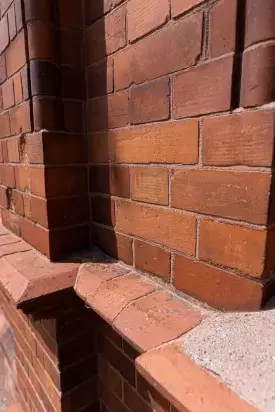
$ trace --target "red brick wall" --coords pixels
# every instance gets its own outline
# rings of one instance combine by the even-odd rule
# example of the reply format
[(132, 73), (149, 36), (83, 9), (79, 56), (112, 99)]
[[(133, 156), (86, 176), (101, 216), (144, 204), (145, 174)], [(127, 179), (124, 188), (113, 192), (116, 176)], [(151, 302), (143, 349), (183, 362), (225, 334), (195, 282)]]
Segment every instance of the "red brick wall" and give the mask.
[[(85, 58), (87, 85), (87, 130), (89, 137), (90, 185), (94, 241), (109, 254), (156, 276), (180, 290), (220, 308), (239, 309), (238, 297), (243, 296), (243, 307), (259, 307), (269, 286), (262, 286), (272, 274), (273, 264), (265, 254), (273, 234), (267, 234), (268, 225), (272, 223), (269, 210), (274, 134), (274, 106), (264, 107), (260, 106), (274, 100), (273, 58), (272, 54), (274, 31), (270, 18), (273, 1), (268, 1), (264, 5), (252, 0), (246, 3), (229, 0), (210, 1), (142, 0), (96, 2), (86, 0)], [(264, 22), (267, 16), (270, 23), (267, 29)], [(251, 303), (244, 303), (248, 295)], [(246, 110), (235, 110), (242, 106)]]

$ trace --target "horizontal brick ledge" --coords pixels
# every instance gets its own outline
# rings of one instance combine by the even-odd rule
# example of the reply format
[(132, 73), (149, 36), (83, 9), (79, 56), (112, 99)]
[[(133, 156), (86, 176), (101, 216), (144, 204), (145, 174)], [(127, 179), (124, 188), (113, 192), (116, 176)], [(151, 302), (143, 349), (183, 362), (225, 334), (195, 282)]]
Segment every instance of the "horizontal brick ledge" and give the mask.
[(140, 352), (144, 352), (179, 337), (199, 324), (203, 318), (199, 310), (185, 303), (159, 284), (133, 270), (115, 262), (108, 263), (91, 263), (81, 266), (74, 288), (78, 296), (84, 300), (88, 306), (101, 316), (105, 320), (125, 339)]
[(80, 263), (73, 263), (67, 262), (53, 263), (15, 235), (11, 233), (0, 225), (0, 285), (15, 306), (21, 307), (28, 302), (34, 299), (51, 294), (55, 292), (73, 287)]
[(225, 385), (191, 360), (188, 356), (184, 354), (179, 343), (172, 343), (145, 353), (140, 356), (136, 359), (136, 366), (138, 371), (148, 382), (174, 405), (179, 411), (198, 412), (212, 412), (216, 411), (223, 412), (259, 412), (259, 410), (240, 398)]

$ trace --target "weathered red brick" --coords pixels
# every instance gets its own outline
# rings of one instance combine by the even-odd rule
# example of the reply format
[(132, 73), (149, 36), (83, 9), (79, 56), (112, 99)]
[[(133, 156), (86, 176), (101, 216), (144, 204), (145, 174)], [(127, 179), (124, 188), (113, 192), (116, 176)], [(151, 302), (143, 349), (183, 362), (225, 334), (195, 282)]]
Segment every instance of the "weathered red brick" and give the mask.
[(23, 31), (21, 31), (12, 42), (6, 52), (6, 60), (7, 72), (8, 76), (12, 75), (25, 65), (27, 61), (26, 55), (25, 44), (25, 35)]
[(169, 4), (168, 0), (133, 0), (127, 5), (128, 38), (131, 42), (154, 30), (166, 22), (168, 18), (169, 14)]
[(208, 261), (231, 268), (237, 269), (243, 273), (260, 279), (263, 275), (266, 241), (267, 234), (265, 230), (255, 229), (242, 226), (236, 226), (228, 223), (216, 222), (209, 220), (201, 220), (200, 227), (199, 256), (202, 260)]
[(134, 45), (115, 55), (114, 64), (115, 90), (126, 88), (132, 84), (139, 84), (156, 78), (188, 67), (194, 64), (201, 51), (202, 25), (202, 14), (197, 14), (181, 21), (177, 22), (146, 38)]
[(243, 112), (222, 116), (205, 119), (203, 125), (203, 164), (207, 165), (226, 166), (236, 165), (259, 166), (271, 166), (273, 157), (274, 131), (274, 124), (273, 111), (263, 111)]
[(29, 55), (30, 59), (46, 59), (54, 61), (57, 61), (58, 50), (57, 49), (58, 43), (56, 40), (56, 30), (53, 25), (46, 22), (40, 21), (32, 21), (28, 23), (28, 43)]
[(149, 83), (131, 88), (130, 95), (130, 118), (131, 124), (137, 124), (156, 121), (159, 120), (165, 120), (169, 118), (170, 114), (170, 101), (169, 103), (170, 96), (169, 83), (169, 79), (159, 79)]
[(148, 272), (162, 279), (167, 282), (169, 281), (170, 273), (170, 253), (163, 249), (145, 242), (142, 242), (138, 240), (134, 240), (134, 244), (135, 264), (136, 268), (146, 272)]
[(10, 110), (11, 126), (11, 134), (13, 135), (30, 132), (31, 130), (30, 106), (30, 102), (28, 101), (27, 101), (18, 106), (17, 106)]
[(172, 16), (175, 17), (182, 13), (186, 12), (187, 11), (201, 3), (204, 0), (170, 0), (172, 1), (171, 8)]
[(13, 105), (14, 107), (15, 101), (14, 92), (13, 81), (12, 79), (8, 79), (2, 86), (2, 92), (3, 106), (4, 110), (11, 108)]
[(173, 113), (176, 118), (195, 116), (215, 112), (229, 110), (231, 106), (231, 90), (233, 63), (233, 58), (230, 56), (219, 60), (204, 64), (174, 77), (172, 84), (173, 102)]
[(275, 38), (275, 28), (273, 20), (273, 16), (275, 12), (275, 4), (273, 0), (266, 0), (260, 3), (256, 0), (247, 0), (246, 4), (246, 8), (245, 41), (245, 48), (252, 44), (258, 42)]
[(150, 203), (168, 205), (168, 170), (164, 168), (154, 167), (132, 167), (130, 172), (131, 178), (131, 198), (138, 201), (146, 202)]
[(147, 206), (129, 202), (119, 201), (116, 206), (117, 229), (127, 234), (137, 236), (146, 240), (150, 240), (160, 244), (186, 253), (192, 255), (195, 253), (196, 234), (196, 219), (192, 216), (188, 216), (173, 210)]

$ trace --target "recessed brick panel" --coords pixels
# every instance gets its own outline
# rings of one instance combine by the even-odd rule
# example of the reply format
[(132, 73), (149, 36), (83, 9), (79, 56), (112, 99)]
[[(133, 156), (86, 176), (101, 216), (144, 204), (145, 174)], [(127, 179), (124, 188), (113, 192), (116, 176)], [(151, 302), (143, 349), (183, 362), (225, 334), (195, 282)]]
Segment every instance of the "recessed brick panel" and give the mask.
[(157, 167), (132, 167), (130, 172), (131, 176), (131, 198), (135, 200), (150, 203), (168, 205), (168, 196), (169, 198), (168, 189), (168, 169), (161, 168)]

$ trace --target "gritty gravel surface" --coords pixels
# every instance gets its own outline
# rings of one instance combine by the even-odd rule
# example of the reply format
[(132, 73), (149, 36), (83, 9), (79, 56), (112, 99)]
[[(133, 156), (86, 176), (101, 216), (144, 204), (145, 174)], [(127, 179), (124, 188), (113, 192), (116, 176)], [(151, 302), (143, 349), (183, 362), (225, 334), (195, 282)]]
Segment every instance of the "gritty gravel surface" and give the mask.
[(203, 321), (201, 325), (193, 330), (184, 337), (182, 345), (183, 351), (187, 354), (196, 362), (208, 370), (224, 382), (242, 397), (254, 405), (262, 412), (275, 412), (275, 299), (267, 310), (261, 312), (245, 313), (216, 314)]

